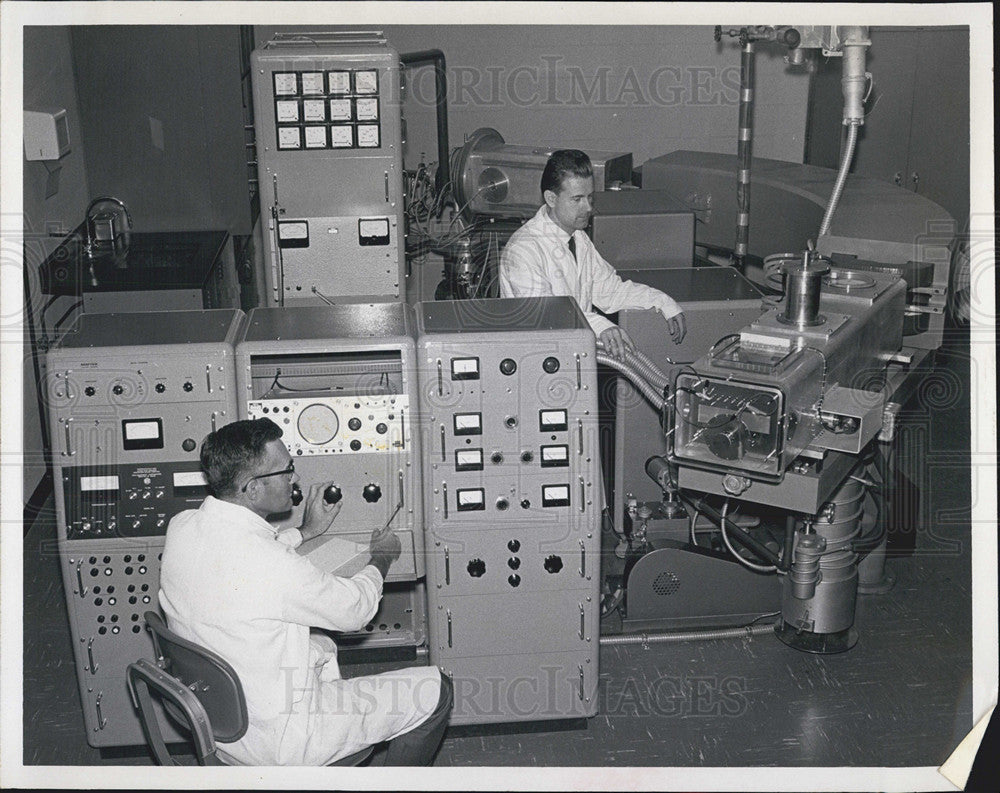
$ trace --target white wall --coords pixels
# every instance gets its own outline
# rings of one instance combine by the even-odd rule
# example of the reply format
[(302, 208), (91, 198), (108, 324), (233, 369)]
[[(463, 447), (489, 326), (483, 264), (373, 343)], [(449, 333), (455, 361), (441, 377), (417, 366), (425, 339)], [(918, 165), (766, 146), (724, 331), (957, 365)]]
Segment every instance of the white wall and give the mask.
[[(24, 106), (28, 109), (39, 107), (61, 107), (67, 110), (71, 151), (59, 160), (58, 189), (48, 198), (49, 170), (43, 162), (25, 162), (23, 176), (25, 261), (30, 283), (30, 296), (38, 324), (38, 315), (48, 296), (40, 293), (37, 271), (44, 258), (59, 244), (59, 236), (49, 236), (49, 231), (66, 233), (81, 223), (89, 197), (87, 178), (81, 141), (80, 116), (75, 86), (69, 27), (26, 27), (24, 31)], [(27, 329), (25, 323), (23, 411), (24, 500), (28, 499), (45, 472), (40, 421)], [(49, 329), (74, 302), (72, 298), (61, 298), (47, 311)], [(19, 284), (7, 282), (3, 288), (20, 288)]]

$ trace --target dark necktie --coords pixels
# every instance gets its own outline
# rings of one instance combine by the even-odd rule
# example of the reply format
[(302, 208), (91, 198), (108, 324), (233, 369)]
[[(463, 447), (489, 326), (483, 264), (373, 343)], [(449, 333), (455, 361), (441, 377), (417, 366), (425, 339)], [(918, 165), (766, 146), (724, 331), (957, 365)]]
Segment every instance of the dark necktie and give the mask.
[(577, 260), (576, 253), (576, 248), (575, 239), (572, 235), (568, 241), (568, 247), (575, 261)]

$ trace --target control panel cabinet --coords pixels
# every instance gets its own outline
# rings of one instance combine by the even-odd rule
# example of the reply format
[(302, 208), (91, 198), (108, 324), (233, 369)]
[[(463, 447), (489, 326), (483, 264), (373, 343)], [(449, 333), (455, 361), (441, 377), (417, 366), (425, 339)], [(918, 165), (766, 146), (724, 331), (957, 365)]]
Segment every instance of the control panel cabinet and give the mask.
[(233, 346), (244, 315), (237, 309), (86, 315), (47, 354), (46, 394), (50, 408), (58, 549), (88, 743), (95, 747), (135, 745), (146, 742), (127, 689), (126, 665), (142, 657), (153, 659), (152, 643), (144, 626), (143, 612), (156, 609), (161, 555), (168, 521), (180, 511), (199, 507), (207, 492), (199, 461), (200, 443), (208, 433), (237, 418)]
[(402, 301), (405, 295), (404, 216), (400, 63), (398, 54), (378, 33), (281, 34), (252, 53), (251, 60), (262, 211), (267, 215), (265, 257), (266, 306), (320, 305), (325, 302)]
[(598, 677), (601, 485), (599, 458), (595, 336), (571, 298), (531, 298), (422, 303), (417, 306), (421, 423), (426, 523), (428, 618), (431, 660), (452, 676), (457, 696), (450, 723), (460, 724), (576, 718), (595, 714)]
[[(302, 545), (299, 552), (323, 554), (321, 546), (332, 538), (353, 542), (364, 557), (373, 531), (390, 525), (401, 539), (402, 555), (391, 567), (380, 611), (359, 634), (345, 634), (347, 642), (365, 645), (419, 645), (425, 643), (424, 596), (419, 580), (425, 575), (423, 518), (420, 483), (420, 437), (417, 427), (417, 384), (415, 354), (415, 322), (412, 308), (402, 303), (254, 308), (236, 350), (240, 418), (270, 418), (280, 426), (304, 495), (314, 483), (323, 483), (325, 499), (342, 507), (329, 532)], [(302, 502), (275, 525), (296, 527), (302, 523)]]

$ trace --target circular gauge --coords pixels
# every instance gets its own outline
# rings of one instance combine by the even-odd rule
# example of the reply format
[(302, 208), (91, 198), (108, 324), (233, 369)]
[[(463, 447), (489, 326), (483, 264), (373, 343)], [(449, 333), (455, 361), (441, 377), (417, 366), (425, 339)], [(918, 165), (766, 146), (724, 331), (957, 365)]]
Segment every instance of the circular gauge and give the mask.
[(321, 445), (329, 443), (337, 434), (339, 427), (339, 421), (336, 413), (330, 406), (319, 403), (313, 403), (302, 410), (298, 417), (297, 424), (298, 431), (303, 440), (314, 445)]

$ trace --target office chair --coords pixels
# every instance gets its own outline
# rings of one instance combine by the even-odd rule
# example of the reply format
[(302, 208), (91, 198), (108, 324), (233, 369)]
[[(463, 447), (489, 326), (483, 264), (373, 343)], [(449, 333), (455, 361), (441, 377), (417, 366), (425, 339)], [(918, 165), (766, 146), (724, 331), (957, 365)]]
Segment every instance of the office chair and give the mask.
[[(248, 715), (243, 689), (235, 670), (220, 656), (171, 632), (157, 612), (147, 611), (144, 616), (152, 636), (157, 663), (142, 658), (128, 666), (128, 684), (148, 743), (157, 765), (179, 765), (169, 754), (152, 701), (152, 693), (159, 698), (168, 714), (190, 732), (199, 765), (227, 765), (217, 754), (216, 741), (226, 743), (236, 741), (244, 735), (248, 726)], [(372, 746), (330, 764), (339, 766), (358, 765), (372, 753)]]

